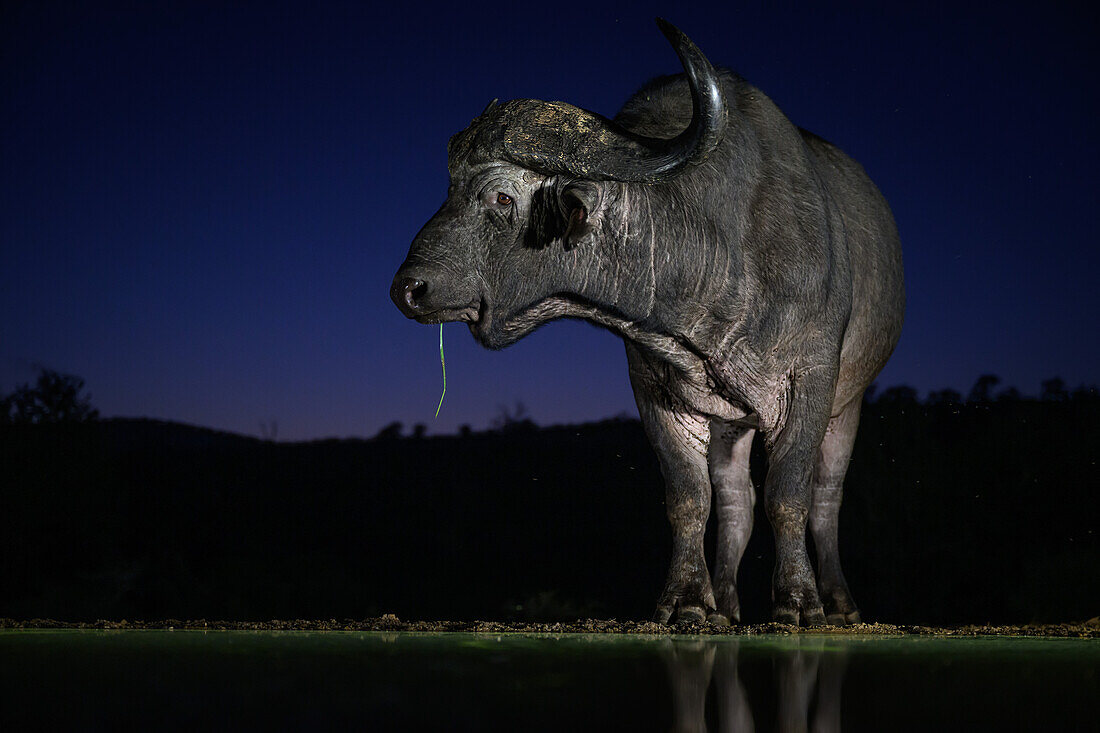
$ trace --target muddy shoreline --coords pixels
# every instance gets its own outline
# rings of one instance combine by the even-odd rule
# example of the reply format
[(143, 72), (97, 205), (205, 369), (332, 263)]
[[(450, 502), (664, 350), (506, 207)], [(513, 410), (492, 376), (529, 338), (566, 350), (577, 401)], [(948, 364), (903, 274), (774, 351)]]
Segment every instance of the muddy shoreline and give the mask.
[(859, 636), (882, 635), (914, 635), (968, 637), (995, 636), (1014, 636), (1100, 639), (1100, 617), (1078, 622), (1054, 624), (1000, 625), (969, 625), (949, 627), (864, 623), (843, 627), (830, 626), (803, 628), (777, 623), (738, 625), (723, 627), (705, 624), (675, 624), (666, 626), (650, 622), (586, 619), (569, 622), (527, 623), (484, 621), (404, 621), (391, 613), (379, 617), (356, 620), (309, 620), (301, 619), (264, 621), (184, 620), (169, 619), (157, 621), (105, 620), (73, 622), (44, 619), (19, 620), (0, 618), (0, 629), (175, 630), (322, 631), (379, 631), (501, 633), (556, 633), (647, 635), (753, 636), (765, 634), (840, 635)]

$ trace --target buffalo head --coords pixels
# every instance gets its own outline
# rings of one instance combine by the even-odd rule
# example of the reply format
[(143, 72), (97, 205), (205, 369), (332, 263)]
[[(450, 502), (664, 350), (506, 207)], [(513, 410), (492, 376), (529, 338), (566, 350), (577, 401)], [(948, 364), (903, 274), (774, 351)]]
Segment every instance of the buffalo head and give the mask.
[(402, 313), (422, 323), (466, 321), (481, 344), (497, 349), (514, 341), (555, 317), (600, 314), (631, 321), (643, 319), (652, 307), (653, 287), (652, 243), (630, 222), (642, 216), (632, 188), (659, 186), (701, 162), (719, 145), (726, 123), (726, 107), (715, 70), (691, 40), (662, 19), (657, 23), (676, 51), (685, 70), (694, 103), (691, 125), (670, 140), (638, 135), (597, 114), (563, 103), (524, 99), (491, 104), (448, 144), (449, 191), (446, 202), (417, 235), (391, 286), (391, 297)]

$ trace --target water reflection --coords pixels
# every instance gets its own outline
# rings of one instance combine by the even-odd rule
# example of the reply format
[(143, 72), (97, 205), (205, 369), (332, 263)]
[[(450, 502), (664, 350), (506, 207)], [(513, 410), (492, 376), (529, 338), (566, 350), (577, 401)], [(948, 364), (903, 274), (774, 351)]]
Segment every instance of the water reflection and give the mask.
[(843, 647), (826, 650), (826, 639), (797, 638), (795, 644), (772, 651), (772, 679), (768, 681), (774, 692), (769, 696), (754, 695), (757, 701), (770, 698), (775, 700), (774, 709), (764, 711), (758, 701), (755, 717), (744, 682), (739, 673), (740, 641), (729, 637), (717, 639), (665, 639), (662, 651), (668, 673), (674, 709), (673, 730), (682, 733), (707, 731), (708, 693), (717, 697), (710, 709), (717, 720), (713, 730), (741, 733), (754, 731), (758, 722), (765, 731), (772, 727), (766, 724), (773, 720), (775, 729), (783, 732), (808, 731), (827, 733), (841, 730), (841, 689), (849, 651)]

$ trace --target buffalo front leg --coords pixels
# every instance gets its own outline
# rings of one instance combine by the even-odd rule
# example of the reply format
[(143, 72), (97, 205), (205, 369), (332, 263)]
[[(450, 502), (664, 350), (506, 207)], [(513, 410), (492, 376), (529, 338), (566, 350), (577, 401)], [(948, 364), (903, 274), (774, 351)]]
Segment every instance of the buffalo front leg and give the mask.
[(810, 525), (817, 553), (818, 567), (818, 588), (828, 623), (836, 626), (860, 622), (860, 615), (852, 598), (841, 569), (838, 544), (838, 522), (843, 490), (843, 484), (858, 426), (862, 399), (855, 399), (845, 407), (841, 413), (830, 420), (818, 454), (813, 483), (813, 501), (810, 519)]
[(826, 622), (806, 544), (806, 528), (813, 500), (812, 482), (816, 460), (829, 418), (833, 387), (832, 375), (819, 368), (795, 377), (788, 394), (789, 408), (783, 424), (765, 434), (769, 465), (765, 486), (765, 508), (774, 532), (777, 558), (773, 579), (773, 616), (776, 621), (796, 625), (819, 626)]
[(706, 453), (709, 440), (709, 424), (705, 418), (673, 410), (656, 400), (645, 390), (635, 385), (635, 394), (644, 428), (658, 458), (666, 486), (666, 508), (673, 535), (672, 557), (665, 585), (658, 602), (654, 618), (658, 623), (666, 623), (675, 615), (675, 620), (700, 623), (708, 619), (719, 622), (715, 615), (715, 600), (704, 556), (703, 540), (710, 507), (711, 490)]
[(755, 493), (750, 475), (749, 461), (754, 429), (721, 421), (712, 421), (708, 460), (717, 521), (717, 537), (713, 586), (719, 623), (723, 620), (737, 622), (741, 620), (736, 580), (739, 564), (752, 531)]

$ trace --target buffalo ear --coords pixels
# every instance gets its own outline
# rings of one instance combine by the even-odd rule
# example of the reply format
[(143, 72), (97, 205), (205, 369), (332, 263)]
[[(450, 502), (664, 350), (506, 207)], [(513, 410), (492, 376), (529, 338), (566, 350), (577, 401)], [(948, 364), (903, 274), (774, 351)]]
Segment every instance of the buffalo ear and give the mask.
[(560, 208), (565, 220), (565, 228), (562, 237), (564, 249), (568, 251), (585, 242), (593, 236), (596, 228), (592, 218), (592, 213), (598, 206), (598, 190), (594, 185), (583, 183), (573, 183), (563, 189), (559, 198)]

